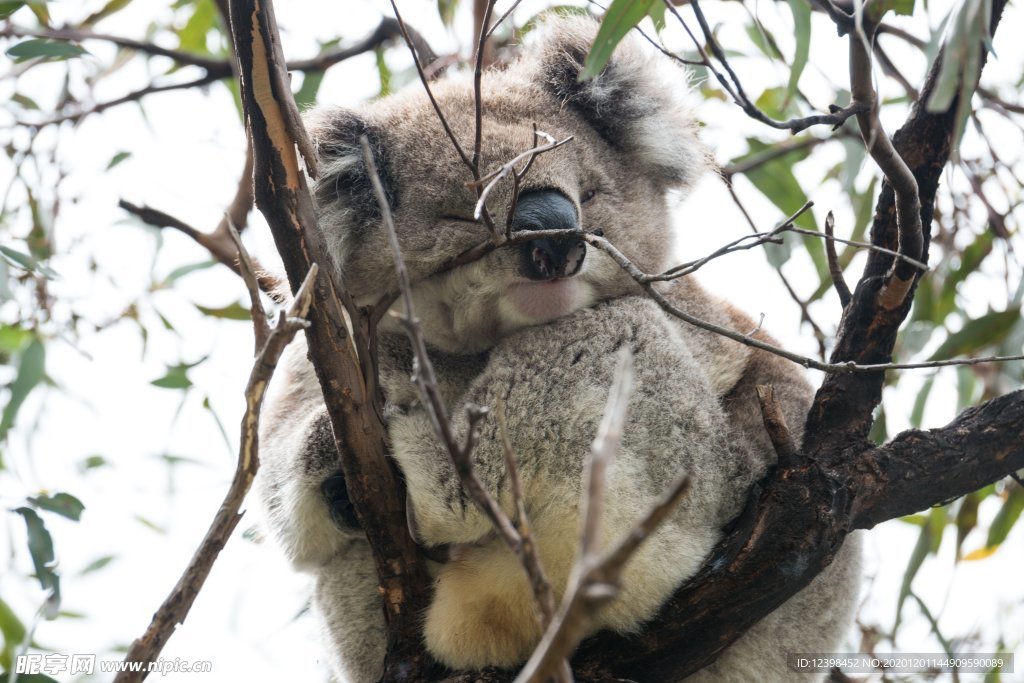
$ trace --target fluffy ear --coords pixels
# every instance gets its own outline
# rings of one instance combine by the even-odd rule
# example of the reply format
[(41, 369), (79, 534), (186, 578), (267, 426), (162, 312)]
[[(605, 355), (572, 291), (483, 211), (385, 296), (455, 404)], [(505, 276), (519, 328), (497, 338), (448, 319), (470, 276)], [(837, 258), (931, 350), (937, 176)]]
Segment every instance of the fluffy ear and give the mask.
[(663, 177), (669, 185), (685, 189), (691, 187), (709, 164), (708, 152), (697, 136), (697, 121), (685, 98), (689, 94), (688, 74), (665, 58), (647, 53), (637, 37), (631, 31), (621, 42), (604, 70), (595, 78), (581, 83), (579, 77), (598, 28), (597, 21), (581, 18), (561, 18), (547, 23), (539, 46), (539, 76), (544, 86), (567, 107), (577, 112), (613, 147), (633, 157), (650, 172)]
[(313, 195), (317, 206), (319, 223), (336, 263), (344, 270), (347, 259), (354, 246), (379, 224), (381, 212), (363, 156), (360, 140), (362, 135), (367, 137), (388, 202), (392, 210), (398, 209), (391, 167), (384, 151), (384, 142), (378, 129), (354, 112), (341, 108), (324, 107), (316, 109), (306, 114), (304, 122), (311, 137), (319, 161), (320, 177), (313, 186)]

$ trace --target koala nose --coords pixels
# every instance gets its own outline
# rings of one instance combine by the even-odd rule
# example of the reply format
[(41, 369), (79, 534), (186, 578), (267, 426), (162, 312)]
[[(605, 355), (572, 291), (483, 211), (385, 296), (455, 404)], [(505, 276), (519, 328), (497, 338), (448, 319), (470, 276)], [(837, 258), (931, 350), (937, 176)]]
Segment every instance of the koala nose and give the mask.
[[(539, 239), (528, 242), (521, 246), (524, 263), (524, 274), (532, 280), (545, 280), (574, 276), (580, 271), (586, 255), (586, 243), (577, 238), (562, 239)], [(571, 230), (579, 228), (576, 209), (572, 202), (560, 192), (552, 190), (538, 190), (521, 195), (516, 205), (516, 211), (512, 226), (514, 231), (560, 229)]]

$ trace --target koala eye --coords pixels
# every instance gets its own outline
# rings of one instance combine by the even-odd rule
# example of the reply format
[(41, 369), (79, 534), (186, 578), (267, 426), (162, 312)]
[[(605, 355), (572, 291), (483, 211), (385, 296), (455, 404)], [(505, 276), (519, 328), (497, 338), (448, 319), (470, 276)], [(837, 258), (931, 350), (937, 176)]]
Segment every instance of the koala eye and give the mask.
[(591, 201), (596, 197), (597, 193), (597, 189), (589, 189), (584, 192), (581, 197), (580, 200), (581, 205), (585, 205)]

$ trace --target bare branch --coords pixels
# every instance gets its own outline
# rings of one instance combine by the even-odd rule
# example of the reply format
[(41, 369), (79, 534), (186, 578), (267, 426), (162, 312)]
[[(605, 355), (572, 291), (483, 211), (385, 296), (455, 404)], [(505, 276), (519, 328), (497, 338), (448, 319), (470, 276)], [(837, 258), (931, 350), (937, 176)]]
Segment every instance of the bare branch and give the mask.
[[(144, 663), (140, 668), (127, 668), (115, 677), (115, 683), (132, 683), (143, 680), (148, 673), (146, 664), (155, 661), (178, 624), (183, 623), (219, 555), (241, 518), (239, 510), (258, 470), (258, 430), (260, 410), (267, 386), (284, 349), (298, 331), (309, 324), (303, 319), (309, 310), (317, 267), (313, 264), (286, 315), (283, 310), (275, 327), (266, 337), (265, 343), (258, 350), (245, 392), (246, 409), (242, 420), (238, 462), (230, 487), (205, 536), (178, 582), (156, 612), (144, 634), (133, 642), (125, 657), (127, 663)], [(265, 331), (260, 329), (258, 315), (254, 309), (253, 318), (258, 336)], [(258, 302), (258, 292), (253, 288), (250, 295)]]
[(20, 122), (24, 126), (40, 128), (69, 121), (77, 121), (89, 115), (100, 113), (109, 109), (126, 103), (140, 100), (148, 95), (186, 89), (204, 87), (219, 80), (224, 77), (208, 74), (195, 79), (182, 82), (164, 85), (150, 85), (109, 101), (98, 103), (84, 109), (50, 118), (39, 122)]
[(525, 505), (517, 458), (508, 436), (506, 412), (504, 402), (500, 397), (496, 409), (496, 417), (504, 454), (504, 461), (509, 478), (515, 514), (513, 524), (519, 536), (518, 545), (520, 558), (529, 577), (536, 604), (539, 621), (542, 629), (546, 629), (554, 617), (555, 611), (555, 602), (550, 583), (545, 574), (534, 544), (531, 527)]
[(834, 226), (834, 215), (830, 210), (825, 219), (826, 252), (830, 276), (840, 300), (841, 306), (845, 309), (850, 302), (852, 294), (845, 280), (835, 247)]
[[(520, 154), (494, 171), (470, 184), (478, 189), (485, 183), (480, 193), (474, 209), (474, 218), (479, 220), (485, 208), (485, 202), (490, 193), (500, 180), (514, 172), (517, 181), (521, 181), (535, 158), (540, 154), (556, 149), (572, 140), (574, 136), (569, 136), (559, 141), (551, 141), (544, 145), (534, 147)], [(520, 172), (516, 172), (514, 166), (525, 159), (529, 159), (527, 166)]]
[(338, 286), (338, 275), (318, 230), (314, 205), (295, 149), (306, 147), (293, 139), (303, 131), (285, 123), (293, 108), (280, 100), (293, 99), (290, 91), (278, 87), (287, 76), (271, 2), (264, 0), (230, 0), (231, 29), (238, 58), (242, 98), (254, 153), (254, 195), (269, 224), (293, 289), (297, 287), (296, 279), (311, 262), (321, 264), (307, 336), (307, 346), (331, 422), (345, 483), (370, 547), (380, 583), (380, 595), (387, 628), (387, 653), (383, 667), (386, 681), (404, 677), (431, 679), (434, 663), (420, 645), (420, 616), (429, 603), (429, 578), (422, 555), (408, 532), (404, 485), (387, 459), (386, 431), (376, 402), (373, 357), (368, 338), (373, 325)]
[(408, 29), (397, 6), (395, 0), (390, 0), (393, 11), (397, 20), (404, 40), (411, 53), (413, 61), (422, 84), (440, 123), (459, 156), (473, 174), (475, 179), (477, 178), (475, 165), (466, 154), (453, 132), (430, 87), (428, 79), (424, 71), (424, 65), (421, 61), (416, 47)]
[[(895, 148), (878, 119), (878, 103), (872, 80), (870, 43), (873, 38), (873, 26), (862, 23), (849, 37), (849, 65), (851, 94), (854, 103), (863, 105), (856, 118), (869, 152), (895, 191), (898, 232), (898, 253), (918, 261), (923, 251), (923, 228), (921, 216), (921, 205), (917, 180)], [(878, 295), (878, 302), (884, 310), (893, 310), (905, 300), (918, 273), (906, 270), (897, 259), (886, 275), (885, 282)]]
[[(223, 79), (234, 77), (234, 64), (228, 60), (210, 58), (182, 51), (167, 49), (145, 41), (105, 34), (99, 34), (71, 29), (31, 30), (9, 26), (0, 30), (0, 37), (29, 36), (79, 42), (83, 40), (100, 40), (155, 56), (167, 57), (182, 65), (200, 67), (206, 72), (203, 76), (187, 81), (163, 85), (152, 84), (112, 100), (94, 104), (86, 108), (64, 114), (39, 122), (24, 122), (25, 126), (42, 127), (80, 119), (126, 103), (140, 100), (148, 95), (178, 90), (202, 87)], [(287, 70), (294, 72), (325, 71), (337, 63), (372, 50), (389, 40), (399, 35), (399, 25), (394, 19), (384, 18), (375, 30), (367, 37), (351, 46), (334, 50), (312, 58), (288, 63)], [(411, 40), (423, 51), (433, 55), (424, 39), (410, 28), (406, 28)]]
[[(233, 247), (229, 237), (226, 241), (215, 233), (205, 233), (164, 212), (144, 206), (140, 207), (125, 200), (119, 200), (119, 207), (134, 215), (147, 224), (163, 228), (170, 228), (180, 231), (208, 250), (216, 260), (240, 275), (241, 271), (237, 259), (237, 252)], [(280, 282), (277, 278), (265, 271), (254, 260), (253, 264), (260, 290), (275, 298), (279, 296)], [(227, 231), (220, 233), (226, 236)]]
[[(518, 524), (514, 524), (474, 471), (471, 455), (476, 443), (478, 423), (488, 414), (484, 407), (470, 407), (467, 417), (467, 428), (464, 445), (458, 442), (439, 388), (419, 322), (415, 315), (410, 279), (402, 255), (389, 205), (367, 140), (364, 135), (360, 140), (363, 156), (380, 210), (392, 253), (405, 313), (399, 317), (408, 334), (413, 351), (413, 378), (436, 434), (451, 458), (465, 491), (490, 522), (506, 544), (519, 558), (529, 578), (542, 628), (546, 628), (552, 617), (554, 606), (550, 583), (547, 579), (529, 533), (529, 524), (524, 505), (516, 460), (505, 427), (504, 405), (499, 405), (499, 420), (506, 463), (512, 484), (512, 493)], [(562, 673), (568, 673), (568, 664), (563, 662)], [(571, 681), (571, 677), (558, 680)]]
[(729, 75), (729, 80), (714, 67), (706, 53), (703, 45), (696, 37), (671, 1), (664, 0), (667, 8), (677, 19), (691, 39), (702, 58), (702, 62), (712, 73), (726, 91), (748, 116), (773, 128), (787, 130), (795, 134), (812, 126), (826, 124), (838, 129), (849, 118), (859, 113), (863, 105), (855, 100), (849, 107), (843, 108), (834, 106), (830, 108), (831, 113), (826, 115), (817, 115), (780, 121), (773, 119), (760, 110), (749, 98), (705, 18), (697, 0), (690, 0), (690, 5), (697, 19), (704, 37), (711, 52)]
[(760, 407), (764, 425), (778, 457), (778, 466), (785, 468), (791, 468), (798, 465), (798, 450), (783, 414), (774, 397), (774, 391), (772, 385), (756, 385), (756, 392)]
[(227, 60), (217, 59), (194, 53), (164, 48), (150, 42), (123, 37), (70, 28), (52, 29), (25, 29), (11, 24), (0, 29), (0, 38), (27, 37), (73, 42), (80, 42), (92, 40), (108, 42), (123, 48), (139, 51), (149, 55), (166, 57), (181, 65), (203, 68), (207, 73), (214, 72), (223, 76), (230, 75), (231, 69)]
[(250, 314), (253, 322), (254, 330), (255, 346), (257, 353), (262, 349), (270, 333), (267, 317), (260, 298), (258, 283), (252, 260), (233, 224), (229, 220), (228, 224), (228, 232), (238, 251), (238, 262), (240, 273), (246, 285), (250, 298)]
[(482, 10), (482, 15), (479, 19), (477, 29), (478, 38), (474, 60), (473, 82), (475, 127), (473, 156), (472, 161), (475, 179), (479, 179), (483, 130), (482, 109), (483, 105), (481, 91), (482, 73), (488, 34), (487, 30), (493, 10), (495, 0), (475, 0), (476, 10)]
[(584, 475), (586, 487), (583, 496), (583, 519), (580, 544), (566, 593), (555, 619), (544, 634), (541, 642), (515, 680), (519, 683), (545, 683), (551, 677), (559, 662), (570, 655), (589, 631), (598, 610), (618, 595), (623, 570), (640, 546), (675, 509), (689, 489), (690, 479), (685, 474), (677, 477), (663, 494), (632, 527), (605, 552), (601, 552), (601, 521), (607, 469), (620, 443), (632, 382), (632, 358), (627, 349), (622, 353), (599, 429), (590, 453)]

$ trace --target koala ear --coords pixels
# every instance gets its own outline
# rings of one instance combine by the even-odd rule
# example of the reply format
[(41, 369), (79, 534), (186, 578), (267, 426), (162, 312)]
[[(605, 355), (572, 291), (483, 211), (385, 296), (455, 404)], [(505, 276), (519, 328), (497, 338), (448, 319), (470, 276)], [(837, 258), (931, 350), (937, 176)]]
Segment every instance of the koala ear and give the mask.
[(307, 114), (304, 121), (310, 134), (320, 165), (320, 177), (313, 189), (318, 206), (325, 207), (340, 202), (345, 210), (355, 212), (360, 218), (373, 219), (381, 217), (379, 207), (363, 157), (360, 138), (366, 135), (391, 209), (397, 208), (390, 169), (381, 136), (378, 130), (357, 114), (342, 108), (319, 108)]
[(538, 76), (543, 86), (566, 106), (577, 112), (614, 148), (633, 157), (650, 172), (665, 178), (667, 185), (685, 189), (693, 185), (709, 164), (709, 153), (697, 136), (697, 121), (685, 98), (689, 92), (688, 74), (661, 56), (649, 55), (632, 32), (623, 39), (602, 72), (593, 79), (581, 82), (579, 77), (598, 28), (598, 22), (582, 18), (563, 18), (550, 21), (545, 27), (538, 51)]
[(358, 114), (342, 108), (323, 107), (307, 113), (304, 120), (319, 161), (320, 177), (312, 187), (320, 225), (336, 263), (343, 267), (354, 245), (362, 240), (380, 222), (381, 212), (363, 156), (360, 138), (366, 135), (391, 210), (397, 209), (397, 197), (395, 192), (392, 172), (379, 130)]

